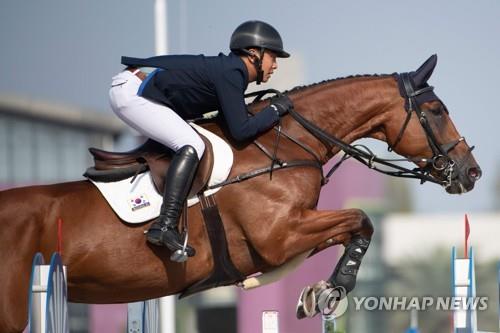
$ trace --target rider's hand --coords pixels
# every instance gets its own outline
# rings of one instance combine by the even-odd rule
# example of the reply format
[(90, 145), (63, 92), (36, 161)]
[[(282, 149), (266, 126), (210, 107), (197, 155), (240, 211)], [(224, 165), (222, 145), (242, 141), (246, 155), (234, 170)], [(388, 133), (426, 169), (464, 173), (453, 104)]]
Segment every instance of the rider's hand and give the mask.
[(271, 102), (270, 107), (277, 111), (277, 112), (280, 117), (288, 113), (293, 107), (293, 102), (285, 95), (281, 95), (283, 96), (276, 97), (272, 99), (271, 98)]

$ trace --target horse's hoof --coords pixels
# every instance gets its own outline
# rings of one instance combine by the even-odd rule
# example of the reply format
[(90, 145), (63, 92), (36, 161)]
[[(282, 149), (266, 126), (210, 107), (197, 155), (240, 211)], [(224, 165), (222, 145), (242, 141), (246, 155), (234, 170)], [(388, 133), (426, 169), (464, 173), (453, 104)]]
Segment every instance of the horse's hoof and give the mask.
[(313, 285), (312, 288), (314, 296), (314, 303), (315, 307), (314, 310), (315, 311), (314, 315), (315, 315), (323, 311), (323, 307), (325, 303), (325, 296), (330, 293), (330, 292), (333, 288), (333, 287), (329, 282), (322, 280)]
[(314, 284), (316, 285), (306, 287), (302, 290), (297, 306), (296, 314), (298, 319), (301, 319), (306, 317), (311, 318), (318, 314), (319, 310), (317, 306), (318, 288), (318, 283)]
[(312, 289), (310, 286), (307, 286), (301, 291), (296, 308), (296, 315), (297, 319), (302, 319), (308, 317), (309, 317), (310, 313), (311, 305), (308, 301), (308, 298), (309, 300)]
[(301, 319), (307, 317), (311, 318), (320, 313), (325, 312), (323, 311), (329, 312), (331, 305), (340, 299), (345, 297), (346, 293), (341, 290), (337, 287), (332, 286), (329, 282), (324, 281), (320, 281), (312, 286), (308, 286), (303, 289), (300, 295), (296, 310), (296, 315), (298, 319)]

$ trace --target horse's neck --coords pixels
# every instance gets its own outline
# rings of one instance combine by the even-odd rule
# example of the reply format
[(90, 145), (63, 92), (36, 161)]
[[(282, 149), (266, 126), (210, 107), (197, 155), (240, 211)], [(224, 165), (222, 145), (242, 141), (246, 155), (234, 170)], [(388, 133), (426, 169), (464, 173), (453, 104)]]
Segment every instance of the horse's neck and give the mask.
[[(326, 132), (348, 143), (364, 137), (382, 138), (383, 125), (387, 120), (387, 113), (391, 110), (399, 96), (397, 84), (391, 76), (381, 77), (361, 77), (337, 80), (302, 89), (292, 94), (295, 105), (296, 111), (320, 128)], [(318, 140), (314, 138), (292, 119), (288, 119), (284, 127), (314, 149), (322, 158), (326, 158), (326, 149)]]

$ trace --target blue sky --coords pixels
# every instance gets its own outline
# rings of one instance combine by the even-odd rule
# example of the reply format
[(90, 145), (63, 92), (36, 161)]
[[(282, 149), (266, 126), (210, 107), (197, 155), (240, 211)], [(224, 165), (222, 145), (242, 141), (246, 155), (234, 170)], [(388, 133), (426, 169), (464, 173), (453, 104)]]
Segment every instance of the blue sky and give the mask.
[[(411, 184), (416, 208), (420, 211), (486, 211), (494, 206), (494, 188), (500, 163), (500, 151), (496, 136), (500, 120), (498, 103), (500, 68), (500, 2), (496, 0), (466, 1), (371, 1), (367, 0), (351, 1), (235, 1), (169, 0), (169, 53), (216, 54), (220, 51), (227, 52), (229, 35), (238, 24), (249, 19), (259, 19), (270, 22), (281, 32), (287, 49), (299, 60), (297, 84), (306, 84), (350, 74), (385, 73), (414, 70), (431, 54), (438, 53), (438, 65), (430, 82), (449, 109), (454, 123), (470, 144), (476, 145), (475, 155), (485, 174), (474, 191), (460, 197), (447, 195), (438, 186)], [(10, 93), (73, 104), (109, 112), (107, 94), (110, 78), (122, 68), (119, 62), (121, 55), (148, 56), (154, 53), (153, 1), (109, 0), (68, 1), (56, 0), (33, 1), (5, 0), (0, 2), (0, 93)]]

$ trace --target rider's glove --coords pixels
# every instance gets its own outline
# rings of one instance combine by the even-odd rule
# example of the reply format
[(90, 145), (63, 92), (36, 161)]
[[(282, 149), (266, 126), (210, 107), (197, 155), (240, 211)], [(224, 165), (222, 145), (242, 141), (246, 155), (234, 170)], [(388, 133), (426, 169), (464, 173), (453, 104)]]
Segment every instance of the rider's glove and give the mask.
[(274, 109), (278, 114), (280, 117), (288, 113), (293, 107), (293, 102), (285, 95), (281, 95), (283, 96), (276, 97), (272, 99), (271, 98), (271, 102), (270, 107)]

